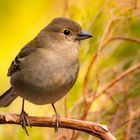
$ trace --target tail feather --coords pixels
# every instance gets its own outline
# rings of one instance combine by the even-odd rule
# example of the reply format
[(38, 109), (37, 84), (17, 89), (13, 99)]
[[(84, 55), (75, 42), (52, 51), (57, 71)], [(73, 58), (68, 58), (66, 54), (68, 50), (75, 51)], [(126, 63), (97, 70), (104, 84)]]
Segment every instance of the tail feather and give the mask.
[(12, 88), (11, 86), (4, 94), (0, 96), (0, 107), (5, 107), (9, 105), (11, 103), (12, 103), (13, 100), (16, 99), (17, 95), (16, 94)]

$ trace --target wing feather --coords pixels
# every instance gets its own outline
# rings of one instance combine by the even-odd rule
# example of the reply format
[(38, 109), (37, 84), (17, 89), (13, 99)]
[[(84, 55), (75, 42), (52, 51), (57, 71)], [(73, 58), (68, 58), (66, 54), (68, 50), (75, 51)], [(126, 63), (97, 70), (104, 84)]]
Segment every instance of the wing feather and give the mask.
[(19, 70), (20, 70), (20, 65), (22, 60), (26, 58), (26, 56), (30, 55), (35, 49), (35, 47), (31, 47), (28, 45), (24, 47), (24, 49), (23, 47), (19, 53), (12, 62), (10, 66), (8, 71), (7, 76), (10, 76), (15, 72)]

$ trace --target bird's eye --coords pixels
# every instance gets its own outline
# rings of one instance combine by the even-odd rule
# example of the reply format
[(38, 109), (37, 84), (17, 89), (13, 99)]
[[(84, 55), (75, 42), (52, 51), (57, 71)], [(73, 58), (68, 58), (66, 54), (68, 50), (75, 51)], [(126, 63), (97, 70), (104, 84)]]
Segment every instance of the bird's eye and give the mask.
[(63, 33), (66, 35), (69, 35), (70, 34), (70, 30), (66, 29), (66, 31), (65, 29)]

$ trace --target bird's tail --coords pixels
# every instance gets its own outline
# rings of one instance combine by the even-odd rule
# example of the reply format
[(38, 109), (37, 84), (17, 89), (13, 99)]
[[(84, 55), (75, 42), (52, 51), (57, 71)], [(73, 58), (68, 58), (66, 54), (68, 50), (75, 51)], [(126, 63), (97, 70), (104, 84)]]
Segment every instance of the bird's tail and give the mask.
[(16, 99), (17, 95), (16, 94), (12, 88), (11, 86), (4, 94), (0, 96), (0, 107), (5, 107), (9, 105), (11, 103), (12, 103), (13, 100)]

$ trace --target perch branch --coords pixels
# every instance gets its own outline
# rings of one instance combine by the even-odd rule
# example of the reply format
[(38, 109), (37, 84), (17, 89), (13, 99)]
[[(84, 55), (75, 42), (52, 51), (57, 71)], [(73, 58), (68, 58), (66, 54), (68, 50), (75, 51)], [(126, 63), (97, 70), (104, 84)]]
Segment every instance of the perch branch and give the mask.
[[(59, 121), (60, 127), (60, 128), (64, 128), (78, 130), (82, 131), (97, 137), (103, 140), (116, 140), (116, 138), (111, 134), (109, 130), (102, 125), (94, 122), (83, 121), (79, 120), (64, 118), (60, 118), (60, 123)], [(56, 118), (54, 117), (44, 117), (30, 116), (28, 117), (28, 121), (30, 125), (30, 126), (43, 127), (55, 127), (56, 123)], [(0, 124), (15, 124), (20, 125), (20, 115), (16, 114), (8, 113), (0, 113)]]

